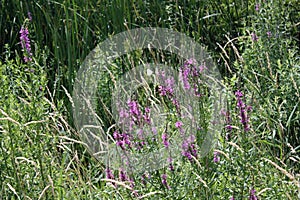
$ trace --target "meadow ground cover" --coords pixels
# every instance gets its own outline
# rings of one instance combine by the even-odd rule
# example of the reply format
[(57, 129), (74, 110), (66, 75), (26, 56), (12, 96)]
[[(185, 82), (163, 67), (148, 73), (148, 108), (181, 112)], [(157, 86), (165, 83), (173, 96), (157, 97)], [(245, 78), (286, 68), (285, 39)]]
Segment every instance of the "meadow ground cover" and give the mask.
[[(300, 199), (300, 64), (299, 60), (300, 6), (298, 0), (222, 1), (209, 0), (175, 1), (127, 1), (123, 0), (75, 1), (14, 1), (0, 0), (0, 50), (0, 182), (0, 199), (253, 199)], [(203, 45), (218, 69), (221, 77), (219, 81), (226, 104), (216, 110), (213, 104), (214, 94), (209, 85), (205, 84), (208, 67), (207, 63), (199, 63), (191, 58), (185, 59), (169, 51), (150, 48), (134, 50), (113, 60), (104, 71), (100, 71), (101, 79), (97, 80), (93, 113), (101, 123), (101, 129), (109, 139), (110, 145), (122, 152), (121, 166), (115, 167), (91, 154), (102, 149), (98, 146), (91, 150), (91, 141), (84, 139), (76, 127), (78, 116), (74, 109), (77, 102), (73, 92), (79, 68), (83, 65), (85, 58), (96, 45), (124, 31), (144, 27), (160, 27), (182, 33)], [(118, 91), (127, 87), (116, 88), (116, 83), (136, 66), (144, 66), (147, 63), (162, 64), (179, 73), (177, 77), (162, 68), (154, 75), (159, 81), (136, 88), (116, 111), (111, 105), (116, 102)], [(170, 150), (177, 142), (177, 155), (166, 154), (160, 162), (161, 166), (138, 172), (131, 171), (133, 162), (128, 155), (148, 154), (159, 149)], [(212, 130), (210, 124), (216, 124), (212, 116), (216, 116), (222, 126), (208, 152), (202, 155), (207, 133)], [(193, 111), (197, 121), (195, 127), (187, 123), (187, 115)], [(189, 109), (186, 102), (192, 102), (197, 109)], [(177, 98), (182, 91), (191, 96)], [(117, 113), (117, 118), (112, 117)], [(186, 134), (191, 129), (191, 134)]]

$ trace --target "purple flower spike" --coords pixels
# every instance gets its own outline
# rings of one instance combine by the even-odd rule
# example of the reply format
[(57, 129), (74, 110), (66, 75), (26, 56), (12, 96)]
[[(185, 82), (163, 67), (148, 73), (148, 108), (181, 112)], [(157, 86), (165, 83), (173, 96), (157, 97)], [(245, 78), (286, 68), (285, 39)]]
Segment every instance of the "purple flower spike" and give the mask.
[(173, 161), (171, 157), (169, 157), (168, 159), (169, 165), (169, 167), (170, 171), (174, 171), (174, 167), (172, 163), (172, 161)]
[(258, 40), (258, 36), (254, 33), (251, 34), (252, 38), (252, 41), (257, 42)]
[(28, 14), (28, 17), (29, 21), (32, 21), (32, 16), (31, 12), (26, 13)]
[(109, 179), (114, 179), (114, 176), (112, 172), (108, 167), (106, 170), (106, 178)]
[(177, 128), (181, 128), (183, 124), (181, 121), (177, 121), (175, 124), (176, 129)]
[(163, 133), (162, 136), (163, 143), (166, 148), (170, 147), (169, 146), (168, 137), (166, 133)]
[(250, 191), (250, 195), (249, 200), (258, 200), (257, 196), (255, 195), (256, 191), (253, 187)]
[(185, 158), (186, 156), (191, 163), (193, 160), (193, 155), (196, 159), (198, 155), (196, 146), (195, 142), (195, 138), (196, 139), (194, 135), (189, 136), (187, 139), (186, 139), (183, 141), (182, 146), (182, 154)]
[(220, 161), (219, 152), (215, 151), (214, 152), (214, 156), (213, 160), (216, 164), (217, 163)]
[(256, 4), (255, 6), (255, 10), (258, 11), (259, 11), (260, 5), (261, 4)]
[(243, 93), (239, 90), (238, 89), (235, 93), (236, 97), (242, 97), (243, 95)]
[(235, 93), (237, 100), (237, 106), (240, 110), (240, 121), (243, 125), (246, 132), (250, 130), (249, 123), (248, 125), (249, 120), (247, 115), (247, 111), (251, 111), (252, 109), (252, 107), (250, 106), (246, 106), (243, 101), (241, 97), (243, 97), (243, 93), (242, 92), (238, 90), (238, 91), (235, 92)]
[(125, 171), (121, 168), (120, 170), (119, 168), (119, 179), (122, 181), (127, 181), (128, 179)]
[(167, 175), (166, 174), (162, 174), (161, 179), (162, 177), (162, 184), (168, 188), (169, 190), (170, 188), (167, 182)]
[(31, 55), (32, 57), (31, 49), (30, 40), (28, 36), (29, 36), (29, 33), (28, 28), (21, 27), (20, 34), (20, 38), (21, 46), (24, 53), (25, 51), (24, 60), (26, 62), (32, 61)]

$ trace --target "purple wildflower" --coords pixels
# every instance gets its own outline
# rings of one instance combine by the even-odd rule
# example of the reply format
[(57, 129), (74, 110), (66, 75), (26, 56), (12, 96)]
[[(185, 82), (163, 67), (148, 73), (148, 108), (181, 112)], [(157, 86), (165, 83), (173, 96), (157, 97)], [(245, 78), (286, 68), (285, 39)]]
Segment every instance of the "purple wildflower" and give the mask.
[(130, 185), (133, 189), (135, 187), (135, 183), (133, 179), (131, 177), (129, 181), (130, 183)]
[(230, 131), (232, 130), (232, 125), (229, 124), (225, 126), (226, 129)]
[(272, 34), (269, 30), (267, 33), (268, 38), (269, 37), (273, 36), (272, 35)]
[(169, 190), (170, 188), (167, 182), (167, 175), (166, 174), (162, 174), (161, 178), (162, 176), (162, 184), (168, 188)]
[(193, 156), (197, 158), (197, 150), (195, 142), (195, 137), (196, 136), (192, 135), (191, 136), (187, 138), (187, 139), (183, 141), (182, 146), (182, 155), (188, 158), (188, 159), (191, 163), (193, 160), (192, 156)]
[(213, 160), (216, 164), (217, 163), (220, 161), (219, 152), (215, 151), (214, 152), (214, 156)]
[(177, 128), (181, 128), (183, 124), (181, 121), (177, 121), (175, 124), (176, 129)]
[(110, 170), (107, 166), (106, 171), (106, 178), (109, 179), (114, 179), (114, 174), (113, 176), (112, 170)]
[[(200, 85), (201, 81), (199, 78), (204, 69), (206, 69), (205, 65), (203, 65), (197, 66), (197, 63), (195, 59), (188, 59), (184, 64), (179, 70), (179, 79), (183, 84), (183, 86), (185, 90), (189, 90), (192, 86), (192, 88), (194, 91), (195, 96), (200, 97), (202, 96), (200, 92), (199, 83)], [(190, 82), (191, 80), (191, 84)]]
[(162, 84), (163, 85), (158, 86), (158, 90), (161, 96), (167, 96), (172, 97), (174, 94), (174, 84), (175, 82), (174, 77), (165, 78), (165, 75), (162, 76), (162, 77), (164, 81)]
[(161, 96), (166, 96), (167, 95), (167, 91), (165, 87), (160, 85), (159, 87), (158, 85), (158, 90)]
[(158, 134), (157, 133), (157, 131), (156, 127), (152, 127), (151, 129), (154, 135)]
[(28, 13), (28, 17), (29, 21), (32, 21), (32, 16), (31, 12), (28, 11), (27, 15)]
[(125, 181), (128, 180), (126, 173), (121, 167), (119, 170), (119, 178), (121, 181)]
[(250, 191), (250, 195), (249, 200), (258, 200), (257, 196), (255, 195), (256, 191), (253, 187)]
[(179, 101), (175, 99), (172, 100), (173, 105), (175, 105), (176, 111), (179, 116), (181, 116), (180, 107)]
[(172, 161), (173, 161), (171, 157), (169, 157), (168, 159), (169, 165), (169, 167), (170, 171), (174, 171), (174, 167), (172, 163)]
[(239, 90), (238, 89), (235, 93), (236, 97), (242, 97), (243, 95), (243, 93)]
[(166, 78), (165, 82), (167, 90), (170, 95), (173, 95), (174, 92), (173, 87), (174, 89), (174, 84), (175, 82), (174, 77), (171, 77), (167, 79)]
[(261, 4), (256, 4), (255, 6), (255, 10), (258, 11), (259, 11), (260, 5)]
[(244, 103), (241, 97), (243, 96), (242, 92), (238, 90), (238, 91), (235, 92), (235, 93), (237, 100), (237, 106), (240, 110), (240, 118), (241, 118), (240, 122), (243, 124), (244, 128), (245, 131), (249, 131), (250, 130), (248, 122), (249, 121), (247, 115), (247, 110), (251, 110), (253, 108), (249, 106), (247, 107)]
[(192, 65), (196, 64), (196, 60), (193, 58), (189, 58), (191, 59), (187, 59), (185, 62), (185, 65)]
[(231, 200), (235, 200), (233, 195), (230, 199)]
[(128, 105), (130, 109), (129, 113), (138, 117), (140, 116), (140, 111), (138, 107), (138, 103), (135, 101), (130, 101), (129, 100)]
[(25, 52), (24, 59), (25, 62), (32, 61), (31, 55), (32, 57), (31, 49), (30, 40), (28, 36), (29, 36), (29, 33), (28, 28), (21, 27), (20, 34), (20, 39), (22, 50)]
[(127, 148), (126, 147), (125, 145), (127, 145), (129, 149), (130, 147), (131, 149), (131, 141), (129, 135), (125, 133), (121, 134), (117, 131), (116, 130), (113, 134), (113, 136), (116, 141), (116, 145), (122, 148), (123, 150)]
[(186, 90), (190, 89), (190, 85), (188, 79), (188, 78), (190, 71), (189, 67), (185, 66), (183, 70), (180, 70), (180, 76), (181, 80), (183, 83), (184, 87)]
[(162, 136), (163, 143), (166, 148), (170, 147), (169, 146), (168, 137), (166, 133), (163, 133)]
[(200, 65), (199, 68), (201, 74), (204, 70), (205, 69), (207, 69), (205, 65)]
[(257, 42), (258, 40), (258, 36), (254, 33), (251, 34), (252, 40), (252, 41)]
[(119, 117), (121, 118), (125, 118), (129, 117), (129, 116), (128, 112), (124, 109), (121, 109), (119, 112)]

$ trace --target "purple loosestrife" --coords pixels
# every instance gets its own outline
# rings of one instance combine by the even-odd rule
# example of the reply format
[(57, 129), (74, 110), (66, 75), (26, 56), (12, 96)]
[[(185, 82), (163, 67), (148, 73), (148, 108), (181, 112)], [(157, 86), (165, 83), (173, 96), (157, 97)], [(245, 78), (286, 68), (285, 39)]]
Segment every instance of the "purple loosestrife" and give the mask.
[(108, 166), (106, 169), (106, 178), (109, 179), (114, 179), (114, 174), (113, 176), (112, 170), (108, 169), (110, 168)]
[(175, 124), (175, 127), (180, 129), (182, 127), (183, 123), (181, 121), (177, 121)]
[(144, 119), (147, 124), (151, 124), (150, 111), (152, 110), (148, 107), (145, 108), (145, 114), (144, 112), (143, 117)]
[(235, 200), (234, 197), (234, 196), (229, 199), (231, 200)]
[(128, 101), (128, 105), (130, 110), (129, 111), (130, 115), (131, 114), (133, 121), (139, 121), (141, 117), (141, 113), (137, 102), (135, 101)]
[(181, 117), (180, 105), (178, 100), (174, 99), (173, 98), (172, 102), (176, 109), (176, 111), (179, 117), (180, 115)]
[(131, 139), (129, 135), (125, 133), (120, 134), (118, 131), (115, 131), (113, 134), (113, 136), (116, 141), (116, 145), (121, 147), (124, 151), (126, 148), (126, 144), (128, 148), (131, 148)]
[(27, 13), (29, 21), (32, 21), (32, 16), (31, 12), (27, 11), (29, 12)]
[(250, 191), (250, 195), (249, 200), (258, 200), (257, 196), (255, 195), (256, 191), (253, 187)]
[(258, 36), (254, 33), (251, 34), (252, 40), (252, 41), (257, 42), (258, 40)]
[(168, 148), (169, 147), (168, 136), (166, 133), (163, 133), (162, 136), (162, 140), (165, 147)]
[(255, 6), (255, 10), (258, 11), (259, 11), (260, 7), (260, 4), (256, 4)]
[(178, 121), (175, 123), (175, 127), (179, 129), (179, 131), (183, 136), (184, 131), (182, 127), (183, 125), (184, 124), (180, 121)]
[(200, 75), (206, 67), (203, 65), (197, 66), (197, 61), (194, 59), (188, 59), (184, 64), (179, 70), (179, 79), (183, 84), (183, 86), (185, 90), (189, 90), (192, 87), (194, 91), (194, 95), (198, 97), (200, 97), (202, 96), (200, 92), (199, 84), (201, 83), (200, 79)]
[[(113, 176), (112, 170), (108, 169), (110, 168), (108, 166), (105, 171), (106, 173), (106, 178), (109, 179), (114, 179), (114, 174)], [(111, 184), (116, 187), (116, 184), (114, 183)]]
[(164, 75), (164, 70), (162, 73), (161, 71), (161, 76), (163, 80), (163, 81), (162, 85), (158, 86), (158, 90), (160, 95), (163, 96), (173, 97), (174, 95), (174, 86), (175, 82), (174, 77), (171, 76), (171, 77), (166, 78), (165, 73)]
[(169, 157), (168, 159), (169, 165), (169, 167), (170, 171), (174, 171), (174, 167), (172, 163), (172, 161), (173, 161), (171, 157)]
[(243, 93), (239, 90), (238, 89), (235, 93), (237, 100), (237, 107), (239, 108), (240, 112), (240, 121), (243, 125), (244, 127), (244, 131), (246, 131), (246, 132), (250, 130), (249, 124), (249, 120), (247, 116), (247, 111), (251, 111), (252, 107), (250, 106), (247, 107), (244, 103), (242, 99), (243, 95)]
[(170, 189), (170, 188), (167, 182), (167, 175), (166, 174), (162, 174), (161, 179), (162, 177), (162, 184), (169, 189)]
[(219, 152), (215, 151), (214, 152), (214, 156), (213, 160), (216, 164), (217, 163), (220, 161), (219, 153), (220, 154)]
[(188, 138), (183, 141), (182, 148), (182, 154), (185, 158), (186, 156), (191, 163), (193, 160), (193, 155), (196, 159), (197, 157), (197, 150), (195, 142), (195, 137), (194, 135), (190, 135)]
[(127, 181), (128, 179), (128, 178), (125, 171), (121, 168), (119, 170), (119, 177), (120, 181)]
[(31, 48), (29, 36), (29, 33), (28, 28), (24, 28), (22, 25), (20, 32), (20, 39), (22, 50), (24, 53), (24, 62), (27, 62), (32, 61), (31, 55), (32, 57)]

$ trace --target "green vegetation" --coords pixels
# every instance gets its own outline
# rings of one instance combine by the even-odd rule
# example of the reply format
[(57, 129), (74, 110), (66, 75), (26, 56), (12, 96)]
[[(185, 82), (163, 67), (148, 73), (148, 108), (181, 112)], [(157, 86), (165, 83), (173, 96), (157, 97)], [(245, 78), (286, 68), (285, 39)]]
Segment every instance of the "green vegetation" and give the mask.
[[(300, 199), (300, 58), (299, 54), (300, 38), (300, 4), (298, 0), (233, 1), (229, 0), (154, 1), (144, 0), (97, 0), (90, 1), (78, 0), (36, 0), (32, 1), (16, 0), (0, 0), (0, 165), (0, 199), (234, 199), (256, 199)], [(146, 174), (127, 174), (126, 178), (119, 176), (120, 170), (110, 171), (100, 162), (90, 154), (74, 126), (72, 104), (73, 87), (77, 72), (89, 52), (106, 39), (124, 31), (140, 27), (157, 27), (168, 28), (186, 34), (205, 46), (217, 65), (223, 79), (222, 83), (226, 88), (227, 110), (220, 110), (221, 120), (226, 124), (214, 149), (204, 158), (194, 156), (190, 161), (186, 155), (173, 163), (173, 171), (168, 167)], [(133, 66), (152, 61), (170, 65), (177, 69), (183, 65), (183, 61), (170, 53), (156, 50), (150, 51), (134, 51), (115, 60), (114, 64), (99, 82), (97, 94), (99, 100), (96, 111), (103, 121), (105, 131), (115, 123), (110, 114), (111, 97), (113, 81), (112, 77), (117, 79)], [(205, 108), (208, 98), (199, 103), (201, 116), (206, 116), (205, 122), (209, 121)], [(138, 103), (146, 105), (145, 97), (148, 88), (141, 88)], [(168, 116), (171, 124), (176, 124), (177, 118)], [(166, 101), (164, 105), (170, 106), (165, 98), (158, 98), (160, 102)], [(199, 86), (207, 94), (205, 86)], [(151, 90), (158, 90), (152, 86)]]

